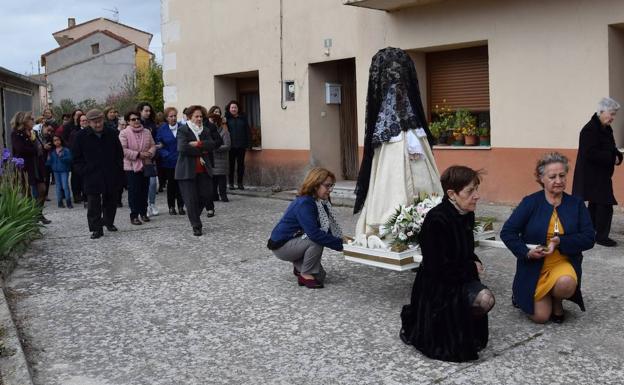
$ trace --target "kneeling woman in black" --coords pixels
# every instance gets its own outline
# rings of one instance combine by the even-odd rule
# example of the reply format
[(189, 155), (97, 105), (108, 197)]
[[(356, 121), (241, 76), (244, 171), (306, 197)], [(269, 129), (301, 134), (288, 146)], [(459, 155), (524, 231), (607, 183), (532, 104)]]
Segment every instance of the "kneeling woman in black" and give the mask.
[(419, 242), (423, 258), (417, 273), (412, 290), (411, 303), (403, 307), (401, 314), (402, 324), (400, 335), (403, 342), (413, 346), (430, 358), (446, 361), (460, 362), (478, 359), (478, 352), (486, 346), (488, 339), (488, 321), (487, 314), (494, 305), (494, 297), (490, 290), (479, 281), (479, 274), (483, 269), (483, 265), (474, 252), (474, 230), (476, 204), (479, 198), (478, 187), (480, 183), (480, 173), (465, 166), (451, 166), (441, 175), (441, 183), (445, 195), (441, 203), (430, 211), (425, 218), (419, 237)]

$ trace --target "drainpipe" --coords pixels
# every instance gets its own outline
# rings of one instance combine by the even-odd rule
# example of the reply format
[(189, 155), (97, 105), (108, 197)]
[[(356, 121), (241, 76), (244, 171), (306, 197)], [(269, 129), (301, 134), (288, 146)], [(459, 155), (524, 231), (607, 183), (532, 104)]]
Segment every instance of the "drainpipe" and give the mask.
[(286, 110), (287, 106), (284, 103), (284, 89), (283, 66), (283, 0), (280, 0), (280, 84), (281, 102), (280, 100), (282, 110)]

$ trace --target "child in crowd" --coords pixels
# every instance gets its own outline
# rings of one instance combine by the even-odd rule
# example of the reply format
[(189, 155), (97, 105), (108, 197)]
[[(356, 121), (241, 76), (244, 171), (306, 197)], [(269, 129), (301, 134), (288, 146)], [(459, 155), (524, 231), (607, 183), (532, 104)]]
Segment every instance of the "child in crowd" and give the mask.
[(71, 169), (72, 161), (72, 156), (70, 150), (64, 146), (62, 137), (58, 135), (53, 135), (53, 141), (54, 149), (49, 152), (48, 158), (46, 163), (51, 169), (54, 174), (56, 182), (56, 194), (59, 208), (65, 207), (63, 203), (63, 198), (64, 196), (68, 208), (73, 208), (68, 181), (69, 173)]

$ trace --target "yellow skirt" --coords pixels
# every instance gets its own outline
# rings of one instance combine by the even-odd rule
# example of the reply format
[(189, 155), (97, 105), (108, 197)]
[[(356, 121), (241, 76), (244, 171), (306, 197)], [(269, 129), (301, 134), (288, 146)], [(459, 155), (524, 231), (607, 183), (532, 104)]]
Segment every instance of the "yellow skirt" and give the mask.
[(571, 277), (578, 283), (577, 275), (573, 267), (568, 260), (566, 256), (560, 254), (558, 250), (554, 250), (556, 251), (545, 257), (545, 259), (536, 288), (534, 296), (534, 301), (539, 301), (550, 292), (559, 278), (566, 275)]

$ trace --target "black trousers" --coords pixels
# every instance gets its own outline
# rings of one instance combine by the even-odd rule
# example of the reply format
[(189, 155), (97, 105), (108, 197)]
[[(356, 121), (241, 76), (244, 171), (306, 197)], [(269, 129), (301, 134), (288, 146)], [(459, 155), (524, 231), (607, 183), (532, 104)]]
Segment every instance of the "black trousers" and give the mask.
[(161, 168), (167, 188), (167, 202), (170, 209), (176, 207), (176, 201), (178, 209), (185, 207), (184, 206), (184, 201), (181, 194), (179, 186), (175, 178), (175, 168)]
[(149, 186), (149, 178), (144, 176), (143, 170), (140, 172), (126, 171), (126, 175), (128, 187), (128, 199), (130, 211), (130, 219), (138, 218), (139, 215), (143, 216), (147, 215), (148, 196)]
[(188, 217), (192, 227), (202, 229), (202, 223), (200, 217), (204, 208), (207, 208), (212, 201), (211, 199), (212, 193), (212, 178), (206, 173), (196, 174), (194, 179), (177, 180), (185, 204)]
[(229, 171), (228, 180), (230, 185), (234, 185), (234, 170), (236, 164), (237, 178), (237, 185), (243, 185), (243, 178), (245, 170), (245, 158), (246, 148), (231, 148), (229, 152)]
[(602, 241), (607, 239), (609, 235), (611, 227), (613, 212), (613, 206), (606, 204), (601, 204), (589, 202), (588, 207), (592, 223), (596, 232), (596, 241)]
[(165, 188), (167, 188), (168, 184), (164, 170), (165, 170), (162, 166), (160, 160), (156, 161), (158, 176), (158, 180), (159, 186), (158, 190), (161, 191)]
[(227, 198), (227, 186), (226, 175), (213, 175), (213, 199), (216, 200), (223, 199)]
[(79, 203), (80, 201), (84, 200), (83, 197), (83, 179), (77, 172), (73, 171), (71, 175), (71, 184), (72, 196), (74, 197), (74, 201)]
[(87, 218), (90, 232), (103, 231), (103, 226), (109, 226), (114, 224), (117, 207), (117, 192), (112, 193), (94, 194), (88, 194), (86, 198), (87, 200)]

